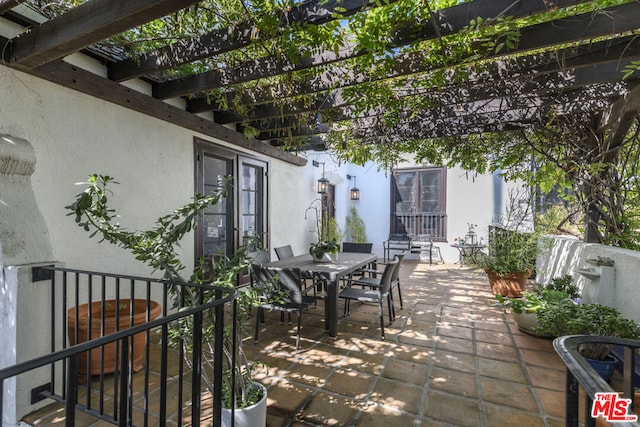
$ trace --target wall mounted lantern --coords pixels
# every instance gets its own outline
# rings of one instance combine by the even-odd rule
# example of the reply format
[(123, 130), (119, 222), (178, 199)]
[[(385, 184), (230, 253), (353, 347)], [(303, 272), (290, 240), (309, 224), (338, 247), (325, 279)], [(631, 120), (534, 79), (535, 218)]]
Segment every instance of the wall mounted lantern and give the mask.
[(351, 175), (347, 175), (347, 180), (351, 180), (352, 177), (354, 181), (354, 185), (352, 189), (351, 187), (350, 193), (350, 196), (351, 200), (360, 200), (360, 190), (357, 188), (356, 183), (356, 176)]
[(324, 168), (325, 162), (318, 162), (314, 160), (312, 163), (313, 166), (317, 167), (321, 164), (323, 169), (322, 176), (322, 178), (318, 179), (317, 184), (317, 193), (322, 194), (326, 194), (328, 191), (329, 184), (329, 180), (325, 177), (325, 172)]

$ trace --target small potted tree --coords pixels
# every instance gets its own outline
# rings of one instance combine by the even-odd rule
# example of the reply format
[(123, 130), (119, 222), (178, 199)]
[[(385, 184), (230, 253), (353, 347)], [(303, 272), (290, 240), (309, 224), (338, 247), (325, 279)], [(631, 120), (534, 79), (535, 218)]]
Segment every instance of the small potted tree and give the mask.
[(349, 242), (356, 243), (367, 243), (366, 226), (363, 219), (359, 215), (355, 206), (351, 206), (348, 214), (345, 219), (345, 235)]
[[(182, 277), (185, 267), (179, 258), (177, 248), (181, 239), (195, 227), (198, 215), (206, 208), (217, 203), (225, 197), (228, 179), (220, 183), (219, 189), (207, 196), (196, 195), (192, 202), (157, 220), (154, 227), (145, 231), (128, 231), (123, 229), (114, 220), (117, 216), (107, 203), (111, 192), (106, 188), (114, 181), (112, 177), (94, 174), (90, 176), (85, 189), (68, 208), (79, 226), (111, 243), (131, 252), (140, 261), (163, 273), (163, 277), (171, 281), (198, 283), (208, 283), (220, 287), (234, 287), (241, 272), (247, 271), (252, 260), (248, 255), (255, 242), (251, 241), (249, 245), (239, 248), (231, 258), (222, 257), (210, 265), (202, 259), (189, 277)], [(266, 388), (252, 379), (252, 367), (242, 351), (242, 335), (233, 339), (230, 326), (224, 338), (225, 373), (223, 377), (222, 397), (223, 405), (229, 408), (235, 405), (235, 426), (265, 425), (266, 420)], [(190, 364), (192, 360), (189, 341), (181, 338), (191, 335), (192, 322), (187, 321), (177, 323), (171, 331), (170, 342), (183, 347), (185, 363)], [(265, 292), (253, 288), (246, 292), (241, 292), (237, 306), (239, 312), (237, 316), (240, 322), (248, 317), (251, 306), (262, 303)], [(206, 302), (177, 287), (171, 287), (175, 308), (179, 310), (178, 301), (195, 305)], [(213, 393), (213, 379), (207, 376), (214, 370), (202, 368), (202, 378), (209, 391)], [(203, 340), (213, 339), (214, 328), (210, 322), (203, 329)], [(257, 415), (258, 419), (243, 421), (247, 417), (238, 411), (245, 410)], [(203, 363), (212, 363), (212, 354), (203, 354)], [(212, 342), (203, 346), (205, 350), (215, 348)], [(241, 335), (243, 330), (241, 323), (236, 329)], [(214, 292), (203, 297), (215, 298)], [(234, 352), (233, 341), (238, 344)]]

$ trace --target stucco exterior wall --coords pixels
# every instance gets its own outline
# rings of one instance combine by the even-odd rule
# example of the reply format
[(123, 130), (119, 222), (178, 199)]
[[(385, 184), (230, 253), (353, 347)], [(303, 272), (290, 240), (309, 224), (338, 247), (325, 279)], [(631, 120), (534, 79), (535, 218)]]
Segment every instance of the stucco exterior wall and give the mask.
[[(54, 259), (70, 267), (140, 275), (152, 274), (130, 255), (117, 247), (88, 238), (88, 234), (78, 227), (65, 209), (82, 189), (73, 183), (85, 181), (90, 173), (112, 175), (121, 184), (113, 186), (112, 204), (121, 216), (121, 225), (129, 229), (146, 229), (153, 225), (157, 218), (188, 202), (194, 194), (194, 168), (193, 139), (196, 135), (225, 147), (230, 145), (138, 113), (41, 80), (0, 65), (0, 132), (26, 139), (33, 145), (37, 161), (32, 183), (36, 199), (49, 230)], [(270, 162), (271, 232), (272, 245), (285, 244), (306, 233), (303, 221), (304, 207), (298, 200), (313, 199), (313, 177), (301, 178), (304, 168), (262, 157)], [(188, 236), (182, 244), (183, 258), (186, 265), (193, 264), (193, 236)]]
[[(363, 166), (339, 163), (329, 155), (316, 153), (309, 156), (320, 162), (325, 162), (325, 174), (336, 187), (336, 218), (343, 230), (348, 209), (354, 205), (365, 222), (368, 240), (373, 243), (373, 252), (383, 257), (383, 243), (388, 237), (390, 229), (390, 205), (391, 179), (389, 171), (380, 170), (376, 164), (368, 163)], [(450, 246), (456, 237), (464, 237), (468, 229), (468, 224), (477, 224), (476, 233), (486, 241), (489, 227), (497, 216), (504, 214), (509, 191), (519, 187), (519, 183), (514, 182), (506, 183), (496, 175), (478, 175), (455, 167), (447, 169), (446, 184), (447, 242), (434, 243), (440, 248), (444, 260), (451, 263), (456, 262), (459, 256), (458, 250)], [(353, 187), (353, 182), (346, 179), (347, 174), (357, 176), (357, 186), (361, 191), (361, 198), (358, 202), (350, 200), (349, 189)], [(412, 158), (407, 157), (397, 168), (419, 167)], [(316, 179), (321, 177), (321, 169), (316, 168)], [(409, 255), (409, 258), (417, 258), (417, 255)]]
[[(640, 303), (640, 294), (638, 290), (638, 266), (640, 266), (640, 252), (598, 244), (588, 244), (574, 238), (554, 235), (551, 248), (549, 252), (538, 258), (537, 269), (537, 282), (547, 284), (554, 277), (559, 277), (565, 274), (572, 275), (576, 284), (581, 288), (584, 302), (599, 303), (615, 307), (626, 317), (640, 322), (640, 311), (638, 307)], [(600, 257), (614, 260), (614, 265), (610, 267), (594, 265), (588, 261)], [(576, 270), (584, 272), (579, 274)]]

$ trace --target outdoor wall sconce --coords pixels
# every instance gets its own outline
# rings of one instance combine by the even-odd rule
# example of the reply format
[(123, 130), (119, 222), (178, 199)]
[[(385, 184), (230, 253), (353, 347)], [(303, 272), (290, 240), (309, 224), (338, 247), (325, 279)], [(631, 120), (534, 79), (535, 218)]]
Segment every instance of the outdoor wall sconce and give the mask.
[(322, 194), (326, 194), (328, 191), (329, 184), (329, 180), (325, 178), (325, 172), (324, 168), (325, 162), (318, 162), (314, 160), (312, 163), (313, 166), (317, 167), (321, 164), (322, 164), (323, 170), (322, 174), (322, 178), (318, 179), (317, 184), (317, 193)]
[(352, 189), (351, 187), (350, 193), (350, 196), (351, 200), (360, 200), (360, 190), (357, 188), (356, 183), (356, 176), (350, 175), (347, 174), (347, 180), (351, 180), (352, 177), (354, 181), (354, 185)]

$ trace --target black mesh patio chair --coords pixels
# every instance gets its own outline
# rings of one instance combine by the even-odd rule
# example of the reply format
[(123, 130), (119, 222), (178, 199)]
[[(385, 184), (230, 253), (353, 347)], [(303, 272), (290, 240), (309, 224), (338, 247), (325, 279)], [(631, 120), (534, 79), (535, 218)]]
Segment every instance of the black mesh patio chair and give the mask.
[(347, 242), (343, 242), (343, 252), (360, 253), (372, 253), (372, 243), (361, 243)]
[[(400, 309), (403, 309), (403, 304), (401, 292), (400, 273), (401, 265), (407, 252), (403, 252), (394, 256), (394, 261), (397, 260), (398, 262), (397, 266), (393, 273), (391, 280), (390, 297), (393, 317), (395, 318), (395, 301), (393, 295), (393, 289), (397, 287), (398, 294), (398, 298), (400, 305)], [(366, 288), (375, 289), (381, 287), (381, 278), (378, 274), (383, 272), (376, 270), (368, 270), (366, 271), (377, 273), (376, 276), (359, 278), (351, 280), (349, 284), (350, 286), (357, 285)], [(386, 263), (381, 263), (382, 265), (386, 265)]]
[(366, 288), (358, 288), (351, 286), (347, 287), (340, 291), (339, 298), (345, 299), (345, 317), (349, 312), (349, 300), (355, 300), (366, 303), (377, 303), (378, 307), (381, 331), (381, 339), (385, 340), (384, 329), (384, 305), (386, 300), (389, 312), (389, 320), (391, 324), (394, 320), (392, 316), (392, 304), (390, 296), (391, 284), (392, 277), (399, 264), (399, 260), (395, 259), (387, 263), (380, 279), (380, 283), (378, 287), (374, 289)]
[[(320, 291), (320, 295), (322, 295), (323, 281), (313, 275), (306, 272), (302, 272), (302, 278), (304, 279), (304, 283), (303, 287), (306, 293), (310, 290), (313, 290), (314, 297), (318, 298), (318, 291)], [(279, 260), (295, 257), (291, 245), (285, 245), (274, 249)]]
[(281, 322), (284, 323), (284, 314), (287, 313), (289, 322), (291, 324), (291, 313), (297, 313), (296, 352), (299, 348), (300, 332), (302, 316), (302, 311), (314, 302), (315, 298), (311, 296), (305, 295), (301, 287), (302, 279), (300, 270), (296, 268), (278, 268), (266, 267), (256, 264), (252, 265), (257, 282), (256, 286), (260, 287), (263, 291), (266, 302), (258, 307), (258, 314), (256, 317), (254, 340), (257, 343), (261, 320), (264, 324), (264, 310), (270, 310), (280, 311), (281, 317)]
[(275, 248), (274, 249), (279, 260), (290, 258), (294, 257), (294, 253), (293, 253), (291, 245), (285, 245), (287, 246), (283, 246)]

